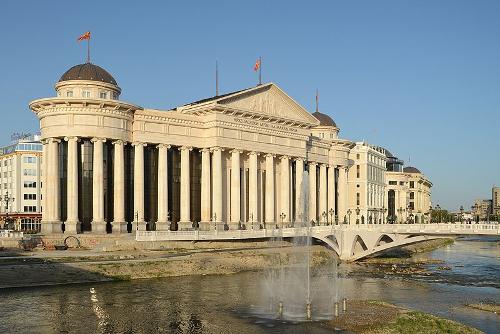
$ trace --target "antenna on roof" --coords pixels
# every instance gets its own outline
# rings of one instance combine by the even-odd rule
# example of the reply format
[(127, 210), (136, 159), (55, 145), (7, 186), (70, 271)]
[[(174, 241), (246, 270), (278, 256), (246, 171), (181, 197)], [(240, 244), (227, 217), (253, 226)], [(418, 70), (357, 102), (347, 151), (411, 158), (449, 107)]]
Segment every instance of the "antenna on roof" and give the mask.
[(215, 96), (219, 96), (219, 88), (218, 71), (218, 62), (216, 59), (215, 68), (215, 75), (216, 91)]
[(317, 88), (316, 91), (316, 112), (319, 112), (319, 92)]

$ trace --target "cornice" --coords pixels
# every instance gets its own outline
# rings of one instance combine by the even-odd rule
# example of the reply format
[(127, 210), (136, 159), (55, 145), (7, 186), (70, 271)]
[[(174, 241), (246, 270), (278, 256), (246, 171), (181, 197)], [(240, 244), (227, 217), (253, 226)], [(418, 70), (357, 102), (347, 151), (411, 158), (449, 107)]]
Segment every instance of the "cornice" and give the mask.
[(56, 97), (54, 98), (48, 98), (38, 99), (30, 102), (29, 106), (37, 115), (42, 112), (48, 110), (52, 110), (55, 108), (67, 108), (77, 110), (99, 109), (101, 111), (108, 110), (112, 110), (129, 114), (142, 109), (142, 107), (118, 100), (90, 99), (68, 98), (60, 98)]

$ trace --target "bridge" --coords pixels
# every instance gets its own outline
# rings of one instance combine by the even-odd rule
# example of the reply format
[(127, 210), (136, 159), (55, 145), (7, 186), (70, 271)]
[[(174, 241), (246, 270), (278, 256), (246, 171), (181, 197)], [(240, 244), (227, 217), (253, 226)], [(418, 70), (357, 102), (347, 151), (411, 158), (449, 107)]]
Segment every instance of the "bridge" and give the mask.
[(333, 225), (306, 227), (290, 227), (270, 229), (230, 230), (224, 231), (220, 230), (204, 231), (197, 230), (187, 231), (136, 231), (136, 241), (143, 242), (166, 241), (214, 241), (283, 238), (292, 238), (309, 236), (322, 242), (335, 251), (342, 261), (354, 261), (388, 249), (395, 248), (424, 241), (462, 235), (483, 235), (500, 236), (499, 224), (478, 223), (480, 224), (374, 224), (348, 225)]

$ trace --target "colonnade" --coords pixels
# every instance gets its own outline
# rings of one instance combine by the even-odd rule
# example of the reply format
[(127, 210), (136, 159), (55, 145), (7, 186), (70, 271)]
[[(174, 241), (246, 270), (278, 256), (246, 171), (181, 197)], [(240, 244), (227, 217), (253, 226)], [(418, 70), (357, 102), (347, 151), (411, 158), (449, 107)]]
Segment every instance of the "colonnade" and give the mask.
[[(201, 196), (199, 229), (209, 229), (270, 228), (279, 225), (291, 225), (309, 219), (320, 225), (342, 220), (347, 206), (347, 173), (344, 167), (304, 160), (303, 158), (252, 151), (212, 147), (199, 149), (201, 156), (201, 192), (195, 195)], [(62, 140), (67, 141), (67, 184), (65, 233), (80, 233), (78, 211), (78, 137), (73, 137), (43, 139), (43, 224), (46, 232), (61, 232), (60, 202), (59, 153), (58, 146)], [(175, 149), (180, 151), (180, 174), (179, 215), (178, 230), (193, 229), (191, 209), (190, 155), (194, 147), (160, 144), (155, 147), (158, 151), (158, 181), (156, 230), (168, 230), (170, 226), (168, 203), (169, 190), (168, 173), (168, 152)], [(124, 141), (113, 139), (113, 220), (111, 224), (113, 233), (127, 232), (126, 214)], [(93, 150), (92, 207), (92, 232), (105, 234), (103, 144), (109, 139), (92, 137)], [(134, 220), (133, 230), (146, 230), (145, 215), (144, 148), (148, 143), (133, 142), (134, 158), (133, 164)], [(308, 214), (303, 211), (302, 184), (305, 170), (309, 173)], [(241, 168), (246, 168), (249, 175), (242, 180)], [(224, 169), (229, 169), (227, 174), (222, 173)], [(225, 158), (231, 159), (227, 166)], [(243, 196), (242, 187), (246, 190)], [(246, 208), (243, 214), (242, 205)], [(262, 182), (264, 171), (266, 176)]]

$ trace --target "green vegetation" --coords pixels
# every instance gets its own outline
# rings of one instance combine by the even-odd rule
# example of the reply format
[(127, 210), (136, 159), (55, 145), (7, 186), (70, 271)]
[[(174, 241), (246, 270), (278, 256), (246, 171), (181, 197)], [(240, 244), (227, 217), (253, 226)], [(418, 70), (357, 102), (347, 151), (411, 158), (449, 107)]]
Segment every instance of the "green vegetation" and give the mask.
[(478, 303), (480, 304), (469, 304), (465, 306), (472, 308), (484, 311), (492, 312), (498, 314), (500, 314), (500, 305), (496, 304), (482, 303)]
[(387, 324), (374, 332), (374, 333), (407, 334), (440, 334), (444, 333), (453, 334), (471, 334), (482, 333), (481, 331), (447, 319), (440, 318), (420, 312), (409, 312), (399, 315), (395, 322)]

